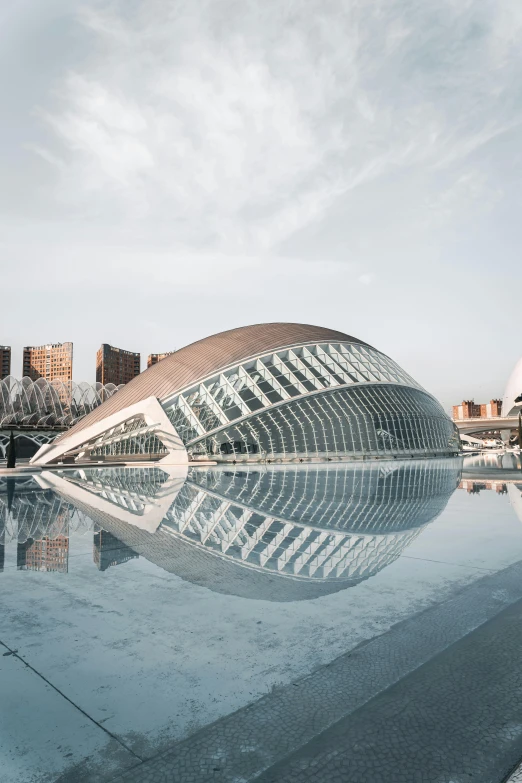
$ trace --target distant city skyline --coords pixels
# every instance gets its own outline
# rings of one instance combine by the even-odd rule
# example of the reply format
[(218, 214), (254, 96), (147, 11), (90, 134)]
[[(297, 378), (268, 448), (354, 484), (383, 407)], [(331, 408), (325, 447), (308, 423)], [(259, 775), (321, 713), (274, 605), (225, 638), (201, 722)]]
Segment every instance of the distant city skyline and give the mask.
[(522, 351), (517, 325), (520, 302), (522, 228), (519, 217), (522, 194), (521, 155), (522, 7), (508, 0), (478, 3), (430, 3), (297, 0), (282, 2), (203, 0), (195, 6), (187, 0), (110, 0), (27, 0), (5, 5), (0, 14), (0, 55), (5, 119), (0, 128), (0, 237), (0, 275), (4, 297), (0, 319), (1, 341), (13, 347), (12, 374), (20, 375), (22, 346), (45, 340), (71, 340), (75, 345), (74, 374), (80, 380), (93, 378), (93, 353), (102, 342), (129, 347), (145, 356), (238, 326), (275, 321), (311, 323), (352, 334), (391, 356), (449, 409), (470, 395), (481, 401), (498, 397)]
[[(33, 353), (36, 350), (45, 355), (45, 348), (49, 348), (48, 353), (51, 353), (53, 348), (59, 348), (63, 346), (73, 346), (72, 341), (64, 342), (44, 343), (40, 346), (23, 346), (20, 353), (21, 358), (19, 362), (20, 372), (16, 372), (16, 350), (10, 345), (0, 345), (0, 379), (9, 375), (20, 378), (26, 375), (34, 380), (38, 377), (46, 377), (49, 381), (56, 377), (62, 377), (59, 373), (50, 373), (47, 378), (43, 364), (41, 368), (42, 372), (33, 368), (33, 372), (24, 372), (25, 368), (31, 364)], [(137, 357), (141, 372), (172, 354), (174, 350), (157, 353), (150, 353), (142, 361), (140, 352), (132, 352), (127, 349), (110, 345), (102, 342), (102, 346), (124, 354), (131, 354)], [(111, 379), (97, 378), (100, 355), (100, 347), (94, 354), (92, 383), (97, 380), (102, 383), (117, 382)], [(73, 380), (92, 382), (89, 377), (78, 377), (71, 354), (70, 362), (72, 367)], [(119, 381), (121, 383), (128, 382), (132, 376), (125, 380)]]

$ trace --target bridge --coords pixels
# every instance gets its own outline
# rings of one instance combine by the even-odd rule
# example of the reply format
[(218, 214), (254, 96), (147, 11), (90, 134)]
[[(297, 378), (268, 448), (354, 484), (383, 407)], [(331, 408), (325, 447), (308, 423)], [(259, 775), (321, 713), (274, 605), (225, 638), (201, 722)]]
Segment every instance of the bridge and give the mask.
[(480, 432), (499, 431), (504, 432), (509, 431), (518, 427), (518, 417), (511, 416), (501, 417), (480, 417), (464, 419), (454, 419), (454, 422), (458, 429), (460, 434), (468, 435), (482, 433)]

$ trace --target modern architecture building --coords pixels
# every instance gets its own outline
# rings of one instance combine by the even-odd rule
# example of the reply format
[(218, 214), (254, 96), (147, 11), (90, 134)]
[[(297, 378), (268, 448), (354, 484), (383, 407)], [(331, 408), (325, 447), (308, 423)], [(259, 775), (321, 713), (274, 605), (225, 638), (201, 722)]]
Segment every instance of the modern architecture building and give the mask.
[(0, 382), (0, 460), (5, 458), (11, 430), (13, 430), (16, 443), (17, 458), (31, 458), (42, 445), (52, 442), (57, 434), (71, 426), (121, 388), (108, 383), (108, 385), (67, 382), (56, 380), (50, 382), (42, 378), (34, 381), (27, 377), (20, 380), (9, 376)]
[(102, 344), (97, 353), (96, 362), (96, 382), (105, 385), (111, 383), (117, 386), (121, 384), (127, 384), (135, 377), (140, 374), (140, 353), (136, 353), (112, 346), (108, 344)]
[(209, 458), (220, 461), (258, 461), (327, 460), (366, 456), (390, 457), (451, 455), (459, 451), (458, 431), (439, 403), (389, 357), (363, 341), (338, 331), (311, 325), (276, 323), (243, 327), (209, 337), (182, 348), (133, 379), (117, 393), (48, 446), (43, 446), (33, 460), (36, 464), (132, 459), (160, 460), (171, 464), (186, 464), (189, 458)]
[(57, 380), (50, 382), (42, 378), (34, 381), (27, 377), (18, 380), (10, 376), (0, 382), (0, 430), (12, 428), (48, 428), (59, 429), (71, 426), (123, 387), (109, 384), (68, 383)]
[(515, 366), (508, 380), (503, 397), (502, 408), (502, 416), (506, 417), (511, 416), (517, 416), (522, 409), (522, 357)]
[(73, 342), (67, 342), (31, 347), (23, 347), (23, 376), (29, 378), (34, 381), (42, 378), (48, 381), (59, 380), (65, 382), (72, 382), (73, 360)]
[(171, 355), (175, 351), (170, 351), (170, 352), (150, 354), (147, 359), (147, 368), (148, 368), (162, 360)]
[(7, 377), (11, 374), (11, 346), (0, 346), (0, 380), (1, 380)]

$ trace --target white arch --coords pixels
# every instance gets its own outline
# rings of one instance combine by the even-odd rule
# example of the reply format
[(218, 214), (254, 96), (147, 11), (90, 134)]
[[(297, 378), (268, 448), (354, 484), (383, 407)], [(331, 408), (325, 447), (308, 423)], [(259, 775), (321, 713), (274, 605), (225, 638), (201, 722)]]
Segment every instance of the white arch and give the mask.
[(177, 432), (173, 426), (156, 398), (152, 396), (144, 400), (140, 401), (74, 433), (69, 433), (51, 444), (42, 447), (31, 460), (31, 464), (44, 465), (60, 461), (68, 454), (79, 456), (93, 448), (97, 440), (102, 436), (127, 421), (141, 415), (150, 433), (156, 435), (161, 441), (167, 450), (167, 454), (158, 463), (182, 465), (188, 464), (188, 456), (187, 451)]
[(510, 376), (505, 389), (502, 406), (502, 416), (516, 416), (522, 408), (522, 402), (516, 403), (515, 399), (522, 395), (522, 357), (515, 366)]

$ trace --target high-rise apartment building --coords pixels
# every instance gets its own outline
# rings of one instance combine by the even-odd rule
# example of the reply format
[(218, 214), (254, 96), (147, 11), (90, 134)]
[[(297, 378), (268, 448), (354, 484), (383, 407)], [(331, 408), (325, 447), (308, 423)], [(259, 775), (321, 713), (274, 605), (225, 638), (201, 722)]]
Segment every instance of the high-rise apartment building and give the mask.
[(481, 417), (485, 418), (500, 417), (502, 409), (502, 400), (498, 399), (492, 399), (489, 403), (481, 404)]
[(64, 535), (60, 535), (55, 538), (51, 538), (47, 536), (35, 541), (31, 538), (24, 542), (19, 542), (17, 546), (17, 566), (19, 570), (48, 571), (68, 573), (69, 537)]
[(459, 405), (453, 406), (453, 418), (454, 420), (480, 417), (481, 411), (480, 404), (476, 404), (473, 400), (465, 400)]
[(50, 344), (39, 346), (24, 347), (23, 352), (23, 375), (29, 377), (33, 380), (41, 378), (51, 381), (55, 379), (66, 381), (72, 381), (73, 359), (73, 342), (67, 342), (65, 343)]
[(114, 347), (108, 344), (103, 344), (97, 352), (96, 363), (96, 381), (103, 384), (113, 383), (114, 385), (126, 384), (136, 376), (140, 374), (140, 353), (136, 353)]
[(498, 399), (492, 399), (489, 403), (483, 404), (477, 404), (472, 400), (463, 401), (460, 405), (453, 406), (453, 420), (462, 420), (472, 418), (492, 418), (501, 416), (502, 406), (502, 400)]
[(176, 351), (171, 351), (163, 353), (155, 354), (150, 354), (147, 359), (147, 368), (148, 368), (162, 360)]
[(94, 534), (93, 560), (100, 571), (104, 571), (113, 566), (126, 562), (131, 559), (135, 559), (139, 557), (137, 553), (110, 533), (102, 530)]
[(4, 379), (11, 374), (11, 346), (0, 346), (0, 379)]

